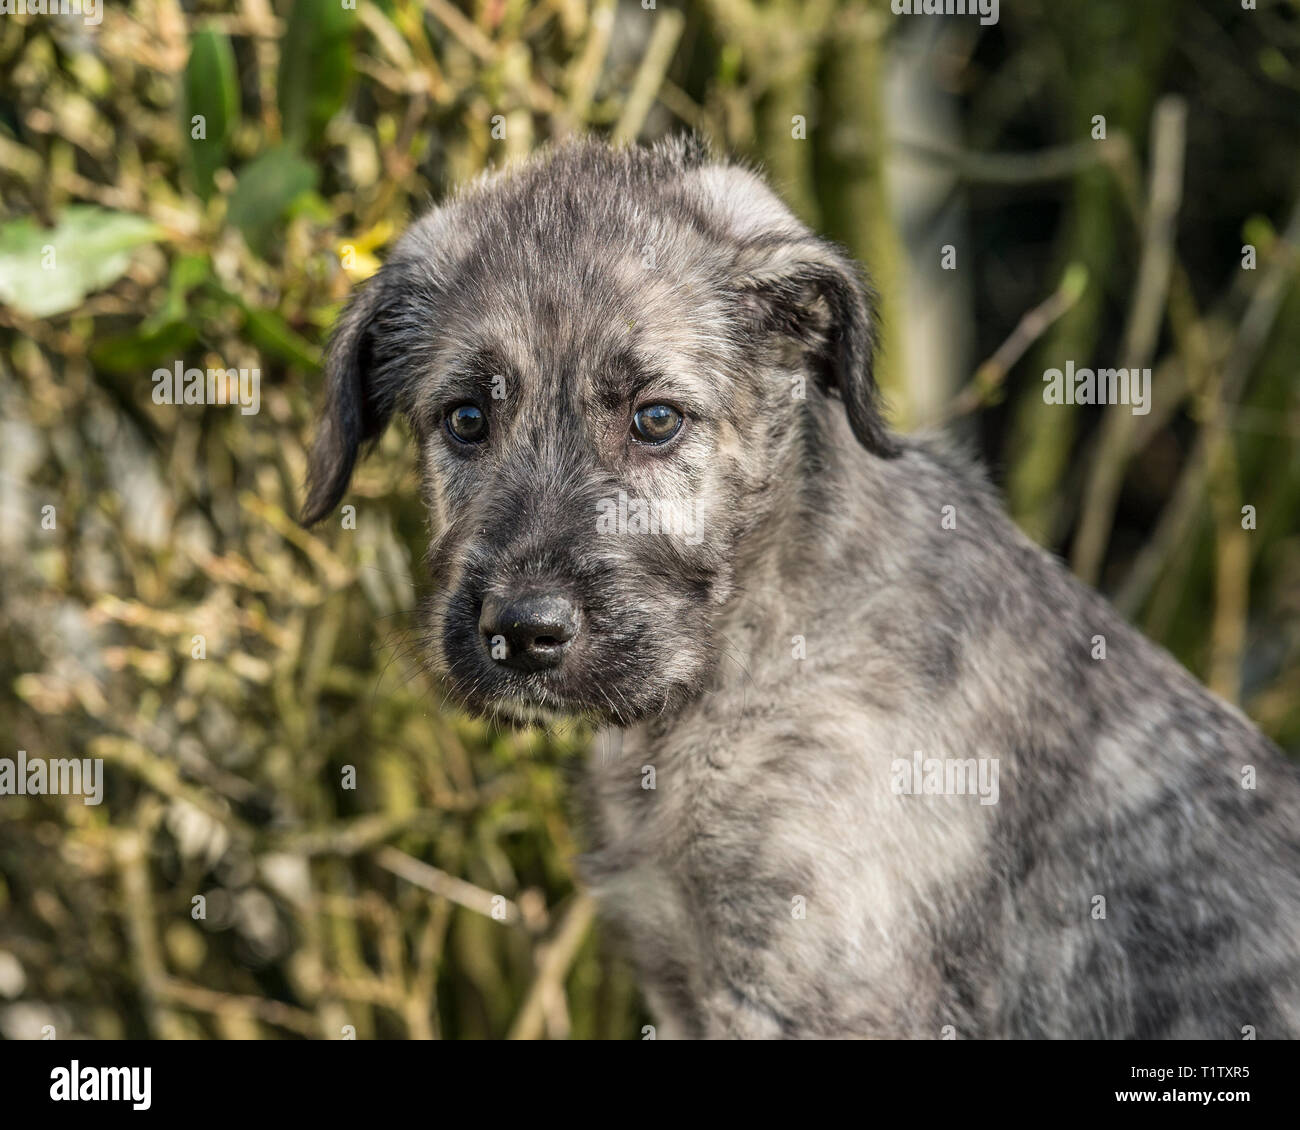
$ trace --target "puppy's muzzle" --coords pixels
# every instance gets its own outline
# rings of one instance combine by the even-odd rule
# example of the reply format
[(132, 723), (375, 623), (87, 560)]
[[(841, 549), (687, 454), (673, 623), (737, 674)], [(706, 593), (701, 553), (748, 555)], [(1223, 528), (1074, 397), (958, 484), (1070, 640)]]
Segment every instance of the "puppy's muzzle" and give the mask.
[(484, 601), (478, 626), (489, 651), (495, 661), (518, 671), (533, 672), (559, 667), (578, 633), (579, 627), (578, 609), (565, 597), (555, 593), (527, 593), (504, 599), (488, 596)]

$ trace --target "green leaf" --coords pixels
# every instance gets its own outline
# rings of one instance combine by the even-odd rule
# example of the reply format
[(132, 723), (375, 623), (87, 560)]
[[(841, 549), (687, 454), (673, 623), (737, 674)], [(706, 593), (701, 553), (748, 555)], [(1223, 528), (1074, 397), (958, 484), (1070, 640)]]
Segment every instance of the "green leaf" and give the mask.
[(214, 172), (227, 163), (229, 143), (239, 123), (240, 111), (240, 95), (234, 55), (228, 37), (206, 27), (193, 35), (190, 57), (183, 77), (181, 130), (187, 141), (188, 162), (198, 194), (206, 200), (212, 193)]
[(241, 303), (245, 314), (245, 331), (253, 343), (262, 351), (274, 355), (287, 362), (311, 371), (317, 371), (321, 365), (321, 353), (319, 349), (293, 330), (275, 310), (254, 308)]
[(1277, 232), (1269, 218), (1265, 215), (1253, 214), (1244, 221), (1242, 227), (1243, 238), (1247, 244), (1254, 246), (1264, 255), (1268, 255), (1274, 247), (1277, 241)]
[(242, 231), (249, 246), (264, 257), (269, 252), (276, 228), (295, 199), (314, 188), (317, 176), (316, 165), (281, 147), (264, 152), (242, 170), (229, 206), (228, 220)]
[(99, 342), (90, 349), (90, 358), (97, 368), (114, 373), (137, 373), (153, 368), (159, 360), (180, 358), (197, 339), (198, 333), (192, 324), (181, 322), (173, 322), (154, 329), (148, 329), (143, 326), (132, 332)]
[(163, 231), (146, 217), (83, 205), (69, 205), (53, 229), (40, 228), (29, 216), (0, 225), (0, 301), (32, 317), (47, 317), (77, 308), (89, 293), (108, 287), (128, 269), (133, 249), (158, 240)]
[(148, 317), (141, 327), (147, 331), (157, 330), (171, 323), (186, 321), (190, 312), (188, 300), (190, 292), (211, 278), (211, 263), (206, 255), (182, 254), (174, 262), (168, 277), (164, 300), (160, 308)]
[(291, 203), (288, 213), (289, 220), (296, 219), (300, 217), (305, 217), (327, 228), (334, 221), (334, 213), (329, 203), (315, 192), (308, 192), (302, 194)]
[(289, 145), (302, 150), (314, 148), (321, 138), (328, 123), (346, 101), (353, 76), (351, 38), (357, 12), (343, 7), (339, 0), (294, 0), (282, 46), (278, 79), (278, 101), (284, 138)]

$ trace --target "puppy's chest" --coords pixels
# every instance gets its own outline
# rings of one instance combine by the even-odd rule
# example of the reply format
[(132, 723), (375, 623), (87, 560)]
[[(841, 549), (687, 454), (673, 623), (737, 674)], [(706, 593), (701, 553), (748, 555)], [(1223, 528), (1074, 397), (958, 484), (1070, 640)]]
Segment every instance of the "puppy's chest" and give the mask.
[(654, 747), (634, 739), (622, 747), (603, 755), (599, 751), (591, 768), (591, 798), (597, 809), (600, 837), (591, 861), (606, 883), (654, 883), (661, 897), (692, 904), (706, 896), (715, 875), (724, 874), (732, 878), (760, 866), (759, 839), (762, 829), (781, 817), (779, 789), (756, 790), (752, 773), (737, 765), (733, 746), (716, 734), (703, 734), (686, 746)]
[(826, 1001), (837, 1001), (850, 1011), (893, 1011), (867, 983), (886, 986), (900, 981), (891, 969), (913, 924), (908, 903), (871, 847), (864, 828), (873, 815), (856, 794), (867, 786), (845, 761), (844, 780), (823, 779), (820, 790), (809, 788), (808, 767), (736, 729), (696, 727), (689, 742), (655, 745), (633, 735), (621, 747), (595, 753), (590, 782), (600, 836), (582, 871), (602, 903), (602, 911), (632, 951), (654, 1009), (662, 1019), (673, 1016), (698, 1035), (729, 1031), (780, 1036), (813, 1015), (830, 1024)]

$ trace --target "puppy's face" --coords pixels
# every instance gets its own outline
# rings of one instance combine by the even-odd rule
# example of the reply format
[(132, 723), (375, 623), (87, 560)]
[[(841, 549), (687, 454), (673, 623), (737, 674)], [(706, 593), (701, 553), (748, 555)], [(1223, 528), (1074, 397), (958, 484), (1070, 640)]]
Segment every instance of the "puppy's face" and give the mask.
[(713, 622), (736, 589), (747, 536), (764, 523), (780, 477), (795, 474), (827, 391), (840, 391), (860, 440), (882, 455), (890, 448), (875, 409), (870, 372), (870, 322), (863, 290), (848, 264), (799, 225), (755, 177), (684, 146), (618, 152), (589, 143), (558, 151), (531, 165), (482, 183), (418, 223), (347, 311), (330, 347), (330, 394), (312, 460), (312, 490), (304, 521), (317, 521), (340, 500), (360, 445), (380, 432), (394, 408), (405, 410), (417, 440), (432, 533), (427, 559), (434, 590), (426, 610), (429, 662), (463, 706), (524, 721), (579, 714), (623, 725), (675, 706), (705, 688), (724, 645)]

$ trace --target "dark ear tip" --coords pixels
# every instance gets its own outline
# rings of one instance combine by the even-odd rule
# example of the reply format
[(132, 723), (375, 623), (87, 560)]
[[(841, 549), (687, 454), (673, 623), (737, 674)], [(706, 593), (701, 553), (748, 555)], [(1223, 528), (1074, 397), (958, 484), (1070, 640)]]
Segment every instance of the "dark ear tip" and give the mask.
[[(320, 453), (316, 450), (311, 461), (305, 486), (306, 498), (302, 505), (298, 520), (300, 527), (310, 528), (324, 519), (335, 507), (345, 492), (348, 480), (347, 476), (341, 479), (337, 472), (324, 474), (318, 457)], [(347, 465), (350, 472), (351, 466), (350, 460)]]
[(862, 446), (875, 456), (888, 460), (892, 460), (902, 455), (902, 448), (897, 439), (882, 428), (877, 427), (868, 432), (855, 432)]
[(327, 501), (321, 498), (317, 490), (309, 488), (307, 498), (303, 504), (297, 519), (298, 524), (306, 530), (317, 524), (328, 514), (332, 507)]
[(894, 437), (883, 431), (874, 438), (871, 449), (879, 457), (890, 460), (898, 458), (902, 453), (902, 447)]
[[(350, 475), (342, 476), (335, 474), (327, 478), (319, 478), (310, 472), (306, 488), (307, 497), (301, 509), (298, 521), (302, 527), (309, 528), (320, 522), (332, 512), (344, 495)], [(348, 461), (348, 469), (350, 473), (352, 462)]]
[(297, 521), (298, 525), (305, 529), (309, 529), (320, 521), (325, 516), (316, 508), (307, 503), (297, 517)]
[(319, 429), (308, 458), (305, 492), (306, 496), (297, 522), (305, 528), (315, 525), (331, 513), (346, 493), (358, 455), (359, 444), (336, 408), (337, 402), (331, 397), (321, 418)]
[(884, 423), (878, 398), (870, 395), (865, 403), (849, 399), (844, 404), (851, 429), (861, 445), (874, 455), (884, 459), (893, 459), (902, 454), (902, 446), (899, 440)]

